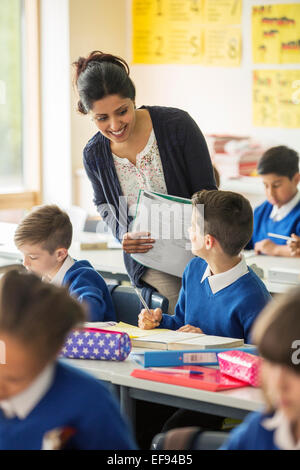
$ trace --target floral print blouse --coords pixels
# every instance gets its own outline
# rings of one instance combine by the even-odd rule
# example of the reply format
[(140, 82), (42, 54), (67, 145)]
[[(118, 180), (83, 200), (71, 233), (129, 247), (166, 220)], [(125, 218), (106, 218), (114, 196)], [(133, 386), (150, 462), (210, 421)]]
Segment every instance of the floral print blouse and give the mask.
[(167, 194), (167, 190), (159, 151), (155, 135), (153, 129), (152, 130), (149, 139), (144, 149), (136, 155), (136, 166), (126, 158), (121, 158), (113, 154), (114, 163), (122, 191), (124, 196), (126, 196), (130, 215), (134, 215), (138, 196), (140, 189), (148, 190), (164, 194)]

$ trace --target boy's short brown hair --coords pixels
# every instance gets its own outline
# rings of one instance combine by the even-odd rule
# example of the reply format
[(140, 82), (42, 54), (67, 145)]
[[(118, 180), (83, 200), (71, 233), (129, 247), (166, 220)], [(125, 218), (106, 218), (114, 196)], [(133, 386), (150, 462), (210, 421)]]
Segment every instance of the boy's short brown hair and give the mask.
[(254, 323), (251, 334), (254, 342), (257, 346), (260, 353), (264, 358), (273, 363), (287, 366), (300, 374), (300, 288), (298, 285), (279, 297), (277, 297), (265, 307)]
[(19, 247), (26, 243), (31, 244), (40, 244), (44, 250), (46, 250), (52, 255), (56, 249), (62, 247), (67, 249), (70, 247), (72, 240), (72, 225), (69, 216), (56, 205), (45, 205), (39, 207), (26, 216), (17, 227), (14, 238), (16, 246)]
[(44, 282), (34, 274), (28, 273), (19, 273), (15, 269), (5, 274), (0, 281), (0, 333), (12, 335), (23, 344), (27, 346), (44, 362), (54, 358), (63, 345), (66, 337), (76, 325), (81, 327), (86, 319), (85, 307), (69, 294), (67, 287), (60, 287)]
[(230, 256), (234, 256), (238, 255), (251, 239), (253, 228), (253, 214), (251, 206), (248, 200), (240, 194), (231, 191), (205, 190), (195, 193), (192, 197), (192, 202), (195, 208), (199, 204), (204, 205), (204, 233), (214, 236), (217, 240), (226, 254)]

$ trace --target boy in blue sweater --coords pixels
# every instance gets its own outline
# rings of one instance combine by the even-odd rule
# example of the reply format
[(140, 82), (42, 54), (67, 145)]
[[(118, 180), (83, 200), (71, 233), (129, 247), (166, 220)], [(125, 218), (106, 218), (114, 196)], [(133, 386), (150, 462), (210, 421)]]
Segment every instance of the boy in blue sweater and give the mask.
[(0, 288), (0, 341), (3, 346), (0, 361), (0, 450), (51, 450), (62, 448), (72, 450), (124, 450), (137, 449), (129, 428), (120, 414), (118, 405), (107, 388), (98, 380), (56, 359), (70, 331), (85, 320), (83, 306), (69, 295), (67, 289), (46, 283), (33, 274), (10, 271), (2, 277)]
[(300, 235), (300, 194), (297, 187), (300, 180), (299, 167), (299, 157), (297, 152), (285, 146), (280, 146), (272, 148), (265, 152), (258, 164), (258, 173), (262, 176), (262, 180), (266, 191), (267, 200), (254, 210), (254, 227), (252, 239), (246, 249), (254, 249), (258, 253), (275, 256), (292, 256), (291, 250), (287, 244), (286, 240), (268, 235), (271, 233), (290, 237), (291, 234)]
[(88, 321), (106, 321), (115, 320), (115, 313), (110, 294), (103, 278), (87, 260), (77, 261), (69, 257), (68, 250), (72, 241), (72, 225), (68, 215), (55, 205), (44, 205), (31, 212), (19, 225), (16, 230), (14, 240), (17, 247), (23, 254), (24, 258), (23, 263), (27, 270), (41, 276), (43, 280), (58, 285), (64, 285), (68, 286), (70, 294), (75, 296), (79, 301), (88, 304)]
[(262, 369), (262, 385), (267, 405), (263, 411), (249, 414), (243, 423), (230, 434), (229, 438), (220, 449), (229, 450), (300, 450), (300, 324), (299, 319), (300, 289), (298, 287), (279, 298), (271, 302), (254, 324), (253, 335), (254, 342), (264, 359)]
[[(195, 332), (226, 337), (243, 338), (247, 343), (251, 342), (250, 333), (253, 321), (271, 298), (264, 284), (252, 270), (246, 264), (245, 259), (239, 254), (251, 238), (253, 220), (252, 211), (249, 201), (239, 194), (227, 191), (210, 191), (204, 190), (195, 194), (192, 199), (193, 207), (192, 227), (190, 234), (193, 255), (197, 256), (189, 262), (183, 274), (182, 285), (174, 316), (163, 314), (159, 308), (151, 312), (151, 316), (144, 309), (139, 316), (139, 326), (144, 329), (158, 327), (188, 332)], [(200, 210), (201, 206), (204, 210), (204, 220)]]

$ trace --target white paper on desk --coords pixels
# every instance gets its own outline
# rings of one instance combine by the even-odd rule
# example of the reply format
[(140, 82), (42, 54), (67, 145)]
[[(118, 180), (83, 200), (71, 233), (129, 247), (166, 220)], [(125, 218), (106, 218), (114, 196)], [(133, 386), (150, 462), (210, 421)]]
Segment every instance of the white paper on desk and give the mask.
[(160, 195), (147, 191), (141, 190), (136, 214), (132, 229), (135, 232), (151, 232), (151, 238), (156, 239), (151, 250), (147, 253), (130, 255), (138, 262), (148, 267), (180, 277), (182, 277), (184, 269), (190, 260), (194, 257), (191, 251), (191, 245), (188, 234), (188, 230), (191, 226), (192, 208), (191, 201), (181, 198), (171, 198), (166, 195)]

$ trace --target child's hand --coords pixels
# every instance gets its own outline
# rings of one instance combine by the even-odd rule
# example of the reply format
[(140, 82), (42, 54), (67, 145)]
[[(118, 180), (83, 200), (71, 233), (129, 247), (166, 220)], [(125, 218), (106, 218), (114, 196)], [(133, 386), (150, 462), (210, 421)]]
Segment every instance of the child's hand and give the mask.
[(257, 255), (258, 254), (263, 254), (273, 256), (271, 255), (275, 256), (276, 254), (276, 250), (278, 247), (278, 245), (270, 240), (271, 239), (265, 239), (256, 243), (255, 244), (254, 249)]
[(177, 331), (183, 332), (187, 332), (203, 334), (203, 331), (199, 328), (195, 327), (192, 325), (187, 324), (178, 329)]
[(300, 237), (299, 237), (294, 234), (292, 234), (291, 237), (294, 240), (289, 242), (288, 241), (288, 245), (290, 250), (290, 255), (295, 257), (300, 256)]
[(151, 315), (149, 315), (148, 311), (144, 308), (139, 315), (138, 320), (138, 326), (142, 329), (147, 329), (145, 330), (156, 328), (160, 324), (162, 317), (162, 309), (158, 308), (154, 310), (150, 310)]

